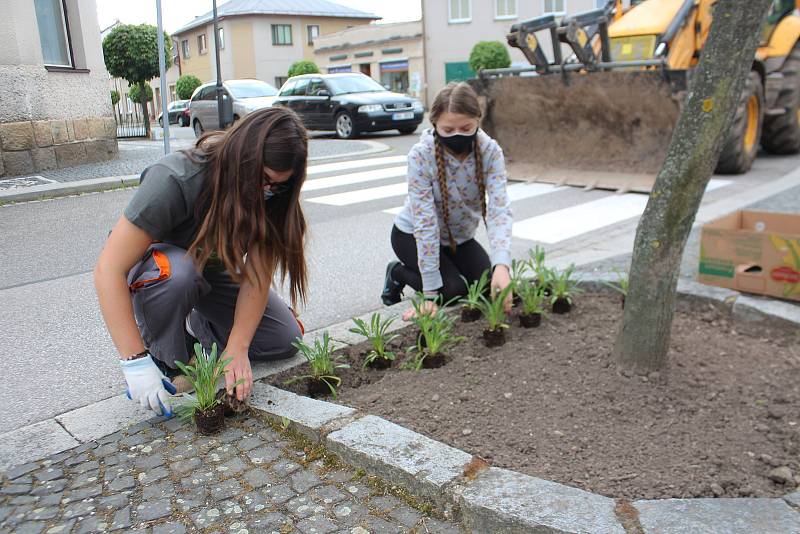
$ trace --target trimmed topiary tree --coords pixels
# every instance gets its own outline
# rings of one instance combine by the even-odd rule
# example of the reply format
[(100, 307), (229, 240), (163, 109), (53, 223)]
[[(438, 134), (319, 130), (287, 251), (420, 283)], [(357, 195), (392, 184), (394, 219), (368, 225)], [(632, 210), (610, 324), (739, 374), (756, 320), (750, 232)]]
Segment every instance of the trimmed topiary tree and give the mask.
[[(139, 25), (120, 25), (114, 28), (103, 40), (103, 51), (106, 68), (111, 76), (122, 78), (131, 85), (131, 100), (134, 86), (138, 86), (140, 92), (146, 92), (147, 82), (159, 75), (159, 63), (157, 37), (157, 27), (150, 25), (143, 24)], [(172, 45), (171, 38), (164, 32), (164, 41), (165, 69), (171, 67)], [(150, 136), (150, 128), (145, 100), (142, 104), (145, 120), (146, 136)]]
[(119, 92), (116, 90), (111, 90), (110, 93), (111, 100), (112, 104), (112, 106), (117, 106), (115, 105), (119, 102), (120, 98)]
[(146, 83), (145, 88), (145, 97), (146, 98), (142, 99), (141, 94), (141, 88), (137, 85), (130, 87), (128, 95), (131, 100), (136, 103), (145, 104), (153, 100), (153, 91), (150, 85)]
[(472, 70), (477, 73), (482, 69), (507, 68), (511, 65), (511, 60), (506, 46), (502, 43), (498, 41), (481, 41), (474, 45), (469, 58), (469, 65)]
[(189, 74), (187, 75), (183, 75), (179, 77), (176, 83), (176, 90), (178, 98), (184, 100), (190, 99), (196, 88), (203, 84), (200, 79), (193, 75)]
[(288, 77), (292, 78), (291, 77), (304, 74), (308, 74), (319, 73), (320, 71), (316, 64), (314, 62), (307, 60), (302, 60), (296, 62), (291, 65), (288, 71)]

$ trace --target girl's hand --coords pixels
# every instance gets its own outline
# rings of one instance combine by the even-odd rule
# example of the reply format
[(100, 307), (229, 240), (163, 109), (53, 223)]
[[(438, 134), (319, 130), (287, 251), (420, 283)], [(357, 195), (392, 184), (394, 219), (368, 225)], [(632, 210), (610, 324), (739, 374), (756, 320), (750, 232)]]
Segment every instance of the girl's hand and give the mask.
[[(504, 265), (496, 265), (492, 277), (491, 283), (492, 295), (503, 291), (510, 285), (511, 281), (508, 266)], [(512, 308), (513, 300), (512, 292), (509, 292), (505, 300), (504, 305), (506, 313), (510, 313)]]
[[(435, 314), (438, 310), (438, 306), (435, 301), (430, 300), (426, 300), (422, 305), (422, 309), (423, 313), (430, 314)], [(404, 313), (402, 317), (402, 321), (409, 321), (416, 317), (416, 311), (413, 307)]]
[(248, 398), (251, 392), (253, 383), (253, 378), (251, 366), (248, 355), (246, 350), (243, 351), (226, 351), (224, 358), (231, 358), (231, 360), (225, 369), (225, 384), (228, 395), (233, 396), (234, 392), (233, 388), (233, 384), (240, 380), (242, 381), (235, 389), (236, 398), (241, 402)]

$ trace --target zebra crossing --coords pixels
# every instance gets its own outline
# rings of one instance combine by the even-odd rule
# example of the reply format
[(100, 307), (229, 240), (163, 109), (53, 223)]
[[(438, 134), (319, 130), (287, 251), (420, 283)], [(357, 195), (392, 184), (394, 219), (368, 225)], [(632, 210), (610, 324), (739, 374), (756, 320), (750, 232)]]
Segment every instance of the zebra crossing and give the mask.
[[(311, 204), (338, 208), (357, 207), (363, 209), (373, 202), (378, 204), (375, 210), (389, 217), (399, 213), (407, 191), (406, 180), (407, 165), (405, 156), (389, 156), (313, 165), (308, 168), (308, 177), (303, 188), (303, 200)], [(557, 208), (535, 216), (515, 221), (512, 234), (515, 239), (554, 244), (602, 229), (615, 224), (640, 217), (647, 204), (647, 195), (636, 193), (617, 194), (606, 190), (606, 196), (598, 199), (595, 195), (566, 207)], [(536, 198), (545, 206), (560, 204), (551, 201), (559, 195), (576, 189), (544, 183), (511, 182), (507, 188), (512, 205)], [(707, 191), (714, 190), (731, 184), (729, 180), (711, 179)], [(386, 209), (387, 199), (396, 200), (397, 205)]]

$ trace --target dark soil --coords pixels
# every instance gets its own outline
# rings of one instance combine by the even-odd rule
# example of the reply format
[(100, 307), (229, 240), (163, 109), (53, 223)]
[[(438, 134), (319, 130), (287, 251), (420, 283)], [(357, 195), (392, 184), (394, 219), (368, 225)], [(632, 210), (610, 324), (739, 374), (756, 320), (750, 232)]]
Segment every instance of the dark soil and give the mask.
[[(392, 346), (399, 359), (389, 371), (362, 370), (361, 365), (369, 347), (362, 345), (343, 351), (353, 368), (343, 371), (338, 402), (375, 414), (485, 459), (492, 464), (614, 497), (631, 498), (778, 496), (793, 490), (795, 482), (776, 483), (768, 476), (775, 468), (787, 467), (800, 483), (800, 335), (796, 332), (761, 332), (755, 337), (736, 331), (726, 317), (710, 307), (691, 310), (682, 302), (674, 320), (669, 370), (660, 375), (626, 376), (618, 372), (610, 355), (622, 313), (618, 295), (582, 294), (568, 315), (547, 315), (538, 329), (523, 329), (515, 325), (506, 331), (507, 344), (490, 350), (483, 345), (484, 321), (457, 325), (456, 333), (467, 339), (450, 350), (445, 367), (417, 372), (401, 369), (405, 348), (413, 344), (416, 333), (407, 328)], [(278, 375), (272, 383), (279, 385), (299, 369)], [(297, 383), (295, 391), (305, 393)]]
[(223, 430), (225, 421), (224, 416), (225, 408), (223, 403), (219, 403), (209, 410), (203, 411), (196, 411), (194, 415), (194, 419), (198, 432), (205, 435), (211, 435)]

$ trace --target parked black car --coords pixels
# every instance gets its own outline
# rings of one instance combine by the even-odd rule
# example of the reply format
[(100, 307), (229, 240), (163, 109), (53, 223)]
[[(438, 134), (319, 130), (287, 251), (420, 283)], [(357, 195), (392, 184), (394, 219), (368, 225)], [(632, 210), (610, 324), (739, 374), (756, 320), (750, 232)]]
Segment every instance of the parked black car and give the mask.
[[(188, 122), (183, 115), (183, 111), (188, 107), (189, 100), (177, 100), (168, 104), (168, 111), (169, 123), (172, 124), (179, 123), (180, 126), (188, 126)], [(160, 112), (157, 118), (158, 124), (163, 127), (162, 119), (162, 115)]]
[(339, 138), (352, 138), (360, 133), (396, 129), (402, 134), (412, 134), (423, 120), (424, 107), (420, 101), (401, 94), (390, 92), (371, 78), (361, 73), (338, 73), (334, 74), (314, 74), (295, 76), (284, 83), (273, 105), (289, 107), (300, 116), (307, 128), (318, 130), (335, 130)]

